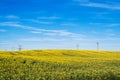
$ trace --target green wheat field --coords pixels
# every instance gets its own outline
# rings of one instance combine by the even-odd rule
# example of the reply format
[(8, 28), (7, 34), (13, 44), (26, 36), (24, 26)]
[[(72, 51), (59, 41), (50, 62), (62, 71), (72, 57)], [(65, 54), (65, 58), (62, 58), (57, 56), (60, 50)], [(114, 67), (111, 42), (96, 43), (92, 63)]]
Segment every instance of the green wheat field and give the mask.
[(120, 80), (120, 52), (114, 51), (104, 51), (86, 50), (25, 50), (21, 51), (0, 51), (0, 80)]

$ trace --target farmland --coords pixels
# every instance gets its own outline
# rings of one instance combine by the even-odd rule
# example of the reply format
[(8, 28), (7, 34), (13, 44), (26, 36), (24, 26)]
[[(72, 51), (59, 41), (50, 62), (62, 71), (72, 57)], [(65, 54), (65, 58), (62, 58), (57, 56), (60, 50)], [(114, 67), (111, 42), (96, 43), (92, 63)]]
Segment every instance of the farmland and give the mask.
[(21, 51), (0, 51), (0, 80), (120, 80), (120, 52), (110, 51), (103, 51), (85, 50), (25, 50)]

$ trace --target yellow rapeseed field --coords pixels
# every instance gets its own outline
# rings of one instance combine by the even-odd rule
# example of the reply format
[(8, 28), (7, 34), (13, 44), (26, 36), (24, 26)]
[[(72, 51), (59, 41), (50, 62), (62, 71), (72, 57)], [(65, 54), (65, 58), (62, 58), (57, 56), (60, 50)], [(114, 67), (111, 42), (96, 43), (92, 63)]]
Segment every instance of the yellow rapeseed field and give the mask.
[(22, 51), (0, 51), (0, 80), (120, 80), (120, 52), (110, 51), (104, 51), (78, 50), (26, 50)]

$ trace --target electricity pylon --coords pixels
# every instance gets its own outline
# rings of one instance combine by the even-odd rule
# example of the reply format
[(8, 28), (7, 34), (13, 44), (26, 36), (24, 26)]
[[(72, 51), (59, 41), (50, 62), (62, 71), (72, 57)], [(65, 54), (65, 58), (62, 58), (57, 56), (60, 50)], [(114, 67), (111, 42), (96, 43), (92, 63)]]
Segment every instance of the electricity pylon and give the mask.
[(20, 45), (18, 45), (18, 50), (21, 51), (22, 50), (22, 46)]
[(99, 42), (95, 43), (97, 44), (97, 50), (99, 50)]
[(79, 44), (77, 44), (76, 47), (77, 51), (79, 48)]

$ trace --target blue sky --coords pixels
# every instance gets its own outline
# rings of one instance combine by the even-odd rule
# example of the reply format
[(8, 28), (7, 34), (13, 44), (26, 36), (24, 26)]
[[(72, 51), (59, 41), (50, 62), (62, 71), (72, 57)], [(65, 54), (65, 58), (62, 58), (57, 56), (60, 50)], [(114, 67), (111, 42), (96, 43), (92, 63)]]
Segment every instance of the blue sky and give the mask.
[(96, 42), (99, 42), (101, 51), (102, 50), (120, 50), (120, 1), (118, 0), (0, 0), (0, 50), (17, 50), (18, 46), (18, 45), (22, 45), (23, 50), (24, 49), (76, 49), (76, 45), (79, 44), (79, 49), (90, 49), (95, 50), (96, 48)]

